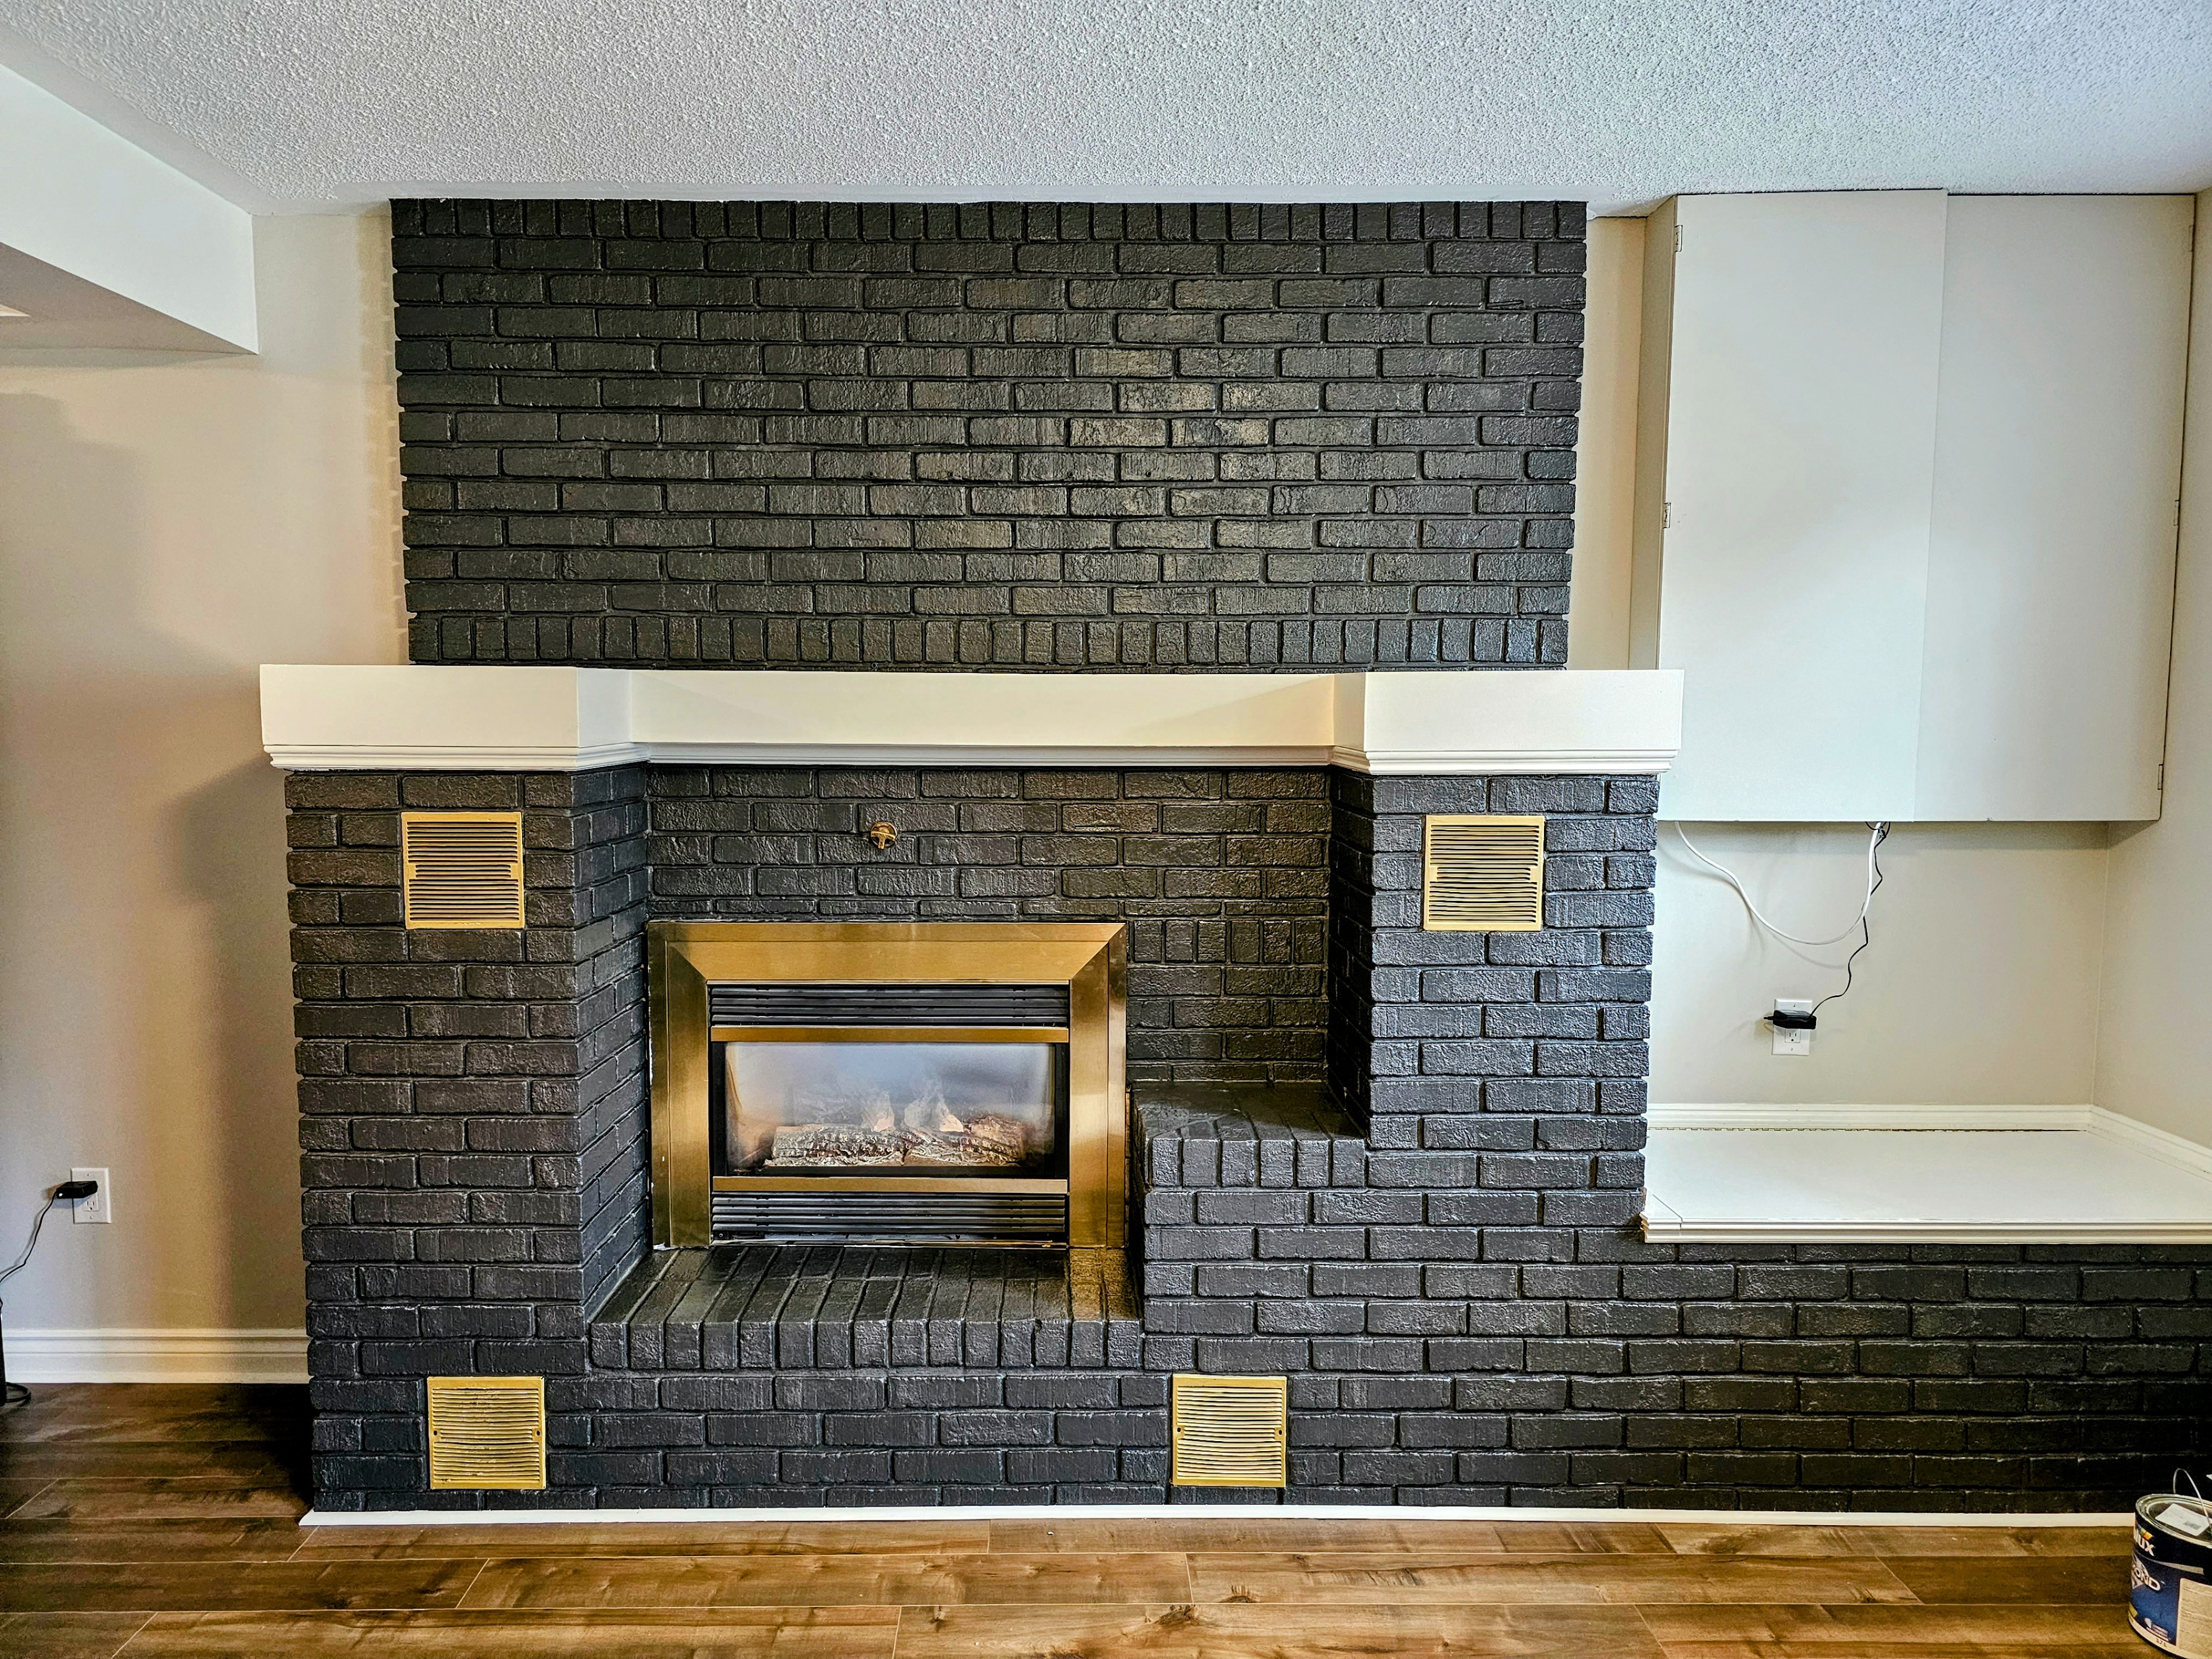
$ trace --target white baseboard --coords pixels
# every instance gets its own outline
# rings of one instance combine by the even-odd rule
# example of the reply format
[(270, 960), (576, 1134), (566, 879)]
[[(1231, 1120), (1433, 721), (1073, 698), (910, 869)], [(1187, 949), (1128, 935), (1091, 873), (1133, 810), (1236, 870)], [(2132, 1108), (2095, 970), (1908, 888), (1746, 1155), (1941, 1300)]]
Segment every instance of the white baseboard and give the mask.
[(100, 1328), (10, 1328), (1, 1332), (9, 1379), (27, 1383), (102, 1382), (106, 1383), (216, 1382), (305, 1383), (308, 1380), (305, 1331), (280, 1329)]
[(1751, 1526), (2003, 1528), (2127, 1528), (2134, 1522), (2128, 1513), (1852, 1512), (1529, 1506), (1130, 1504), (1127, 1504), (953, 1505), (931, 1507), (689, 1508), (602, 1510), (400, 1510), (374, 1512), (310, 1511), (301, 1516), (301, 1526), (352, 1528), (610, 1524), (884, 1523), (961, 1521), (1128, 1519), (1235, 1522), (1239, 1524), (1290, 1520), (1500, 1522), (1560, 1522), (1580, 1524), (1704, 1524), (1738, 1528)]
[(2124, 1146), (2143, 1154), (2206, 1177), (2212, 1177), (2212, 1148), (2102, 1108), (2091, 1108), (2092, 1120), (2086, 1127), (2093, 1133)]

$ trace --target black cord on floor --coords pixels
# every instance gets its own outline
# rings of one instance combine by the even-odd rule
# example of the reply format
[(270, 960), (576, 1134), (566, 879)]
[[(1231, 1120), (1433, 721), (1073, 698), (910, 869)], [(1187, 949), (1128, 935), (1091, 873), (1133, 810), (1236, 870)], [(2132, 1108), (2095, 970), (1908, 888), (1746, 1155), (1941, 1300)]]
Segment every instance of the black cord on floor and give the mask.
[[(1, 1284), (27, 1266), (34, 1251), (44, 1221), (59, 1196), (58, 1192), (49, 1194), (37, 1212), (26, 1248), (13, 1265), (0, 1272)], [(33, 1397), (30, 1390), (21, 1383), (8, 1382), (0, 1393), (0, 1409), (7, 1409), (27, 1404)], [(0, 1341), (4, 1341), (4, 1335), (0, 1335)]]
[(1846, 995), (1852, 987), (1856, 958), (1871, 944), (1870, 910), (1872, 898), (1880, 890), (1885, 877), (1879, 862), (1879, 850), (1890, 834), (1889, 824), (1885, 823), (1869, 826), (1874, 834), (1869, 856), (1874, 873), (1874, 880), (1869, 892), (1867, 908), (1861, 919), (1862, 939), (1847, 957), (1845, 966), (1845, 983), (1838, 991), (1818, 1000), (1810, 1012), (1814, 1016), (1828, 1001), (1838, 1000)]

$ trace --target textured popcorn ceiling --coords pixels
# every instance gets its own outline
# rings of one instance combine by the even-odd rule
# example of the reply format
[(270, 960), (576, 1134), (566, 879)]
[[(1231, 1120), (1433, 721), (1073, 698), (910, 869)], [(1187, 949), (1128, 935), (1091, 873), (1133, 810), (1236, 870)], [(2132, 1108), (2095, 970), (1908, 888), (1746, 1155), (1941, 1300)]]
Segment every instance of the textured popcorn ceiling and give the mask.
[(569, 194), (828, 198), (1588, 198), (1598, 212), (1636, 210), (1674, 191), (1934, 186), (1970, 191), (2178, 191), (2212, 185), (2212, 8), (2203, 0), (0, 0), (0, 58), (253, 209), (326, 210), (399, 194)]

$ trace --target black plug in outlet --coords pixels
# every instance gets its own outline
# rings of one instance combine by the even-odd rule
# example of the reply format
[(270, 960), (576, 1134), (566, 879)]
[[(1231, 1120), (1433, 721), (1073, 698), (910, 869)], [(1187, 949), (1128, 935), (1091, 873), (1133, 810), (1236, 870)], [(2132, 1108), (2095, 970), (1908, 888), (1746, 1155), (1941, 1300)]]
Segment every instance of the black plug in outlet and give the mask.
[(73, 1201), (93, 1196), (100, 1190), (98, 1182), (88, 1180), (70, 1180), (59, 1184), (53, 1191), (53, 1198), (58, 1200)]

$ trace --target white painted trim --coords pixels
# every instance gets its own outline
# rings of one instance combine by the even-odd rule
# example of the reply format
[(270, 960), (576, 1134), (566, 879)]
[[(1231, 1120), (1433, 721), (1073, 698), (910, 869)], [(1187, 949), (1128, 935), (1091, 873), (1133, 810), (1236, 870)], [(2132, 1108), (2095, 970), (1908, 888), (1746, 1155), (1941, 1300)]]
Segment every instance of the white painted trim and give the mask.
[[(2212, 1150), (2094, 1104), (1947, 1105), (1739, 1103), (1654, 1103), (1647, 1111), (1652, 1130), (2071, 1133), (2093, 1137), (2212, 1182)], [(1641, 1219), (1644, 1237), (1654, 1242), (1706, 1243), (1801, 1242), (2116, 1244), (2122, 1243), (2200, 1244), (2212, 1243), (2212, 1219), (2179, 1218), (2021, 1220), (2016, 1218), (1875, 1220), (1698, 1217), (1686, 1215), (1648, 1191)]]
[(264, 745), (278, 765), (300, 769), (580, 770), (646, 758), (647, 751), (632, 738), (631, 687), (627, 672), (538, 665), (390, 665), (302, 666), (272, 665), (260, 670)]
[(1352, 767), (1377, 774), (1663, 773), (1680, 744), (1680, 671), (1547, 670), (1349, 673), (1334, 676), (1333, 741)]
[(1157, 748), (1073, 746), (995, 747), (953, 744), (870, 745), (716, 744), (655, 744), (644, 746), (637, 757), (667, 763), (724, 764), (1000, 767), (1316, 766), (1332, 763), (1332, 750), (1321, 746), (1218, 748), (1180, 745), (1167, 752)]
[(27, 1383), (225, 1382), (306, 1383), (308, 1380), (306, 1332), (278, 1328), (8, 1328), (3, 1334), (9, 1379)]
[(1646, 1215), (1643, 1237), (1651, 1243), (2009, 1243), (2087, 1245), (2151, 1244), (2197, 1245), (2212, 1243), (2212, 1224), (2175, 1222), (2081, 1223), (2045, 1222), (2029, 1225), (2016, 1222), (1936, 1223), (1874, 1223), (1790, 1220), (1729, 1222), (1677, 1217), (1671, 1220)]
[(2084, 1126), (2091, 1133), (2166, 1163), (2212, 1179), (2212, 1149), (2104, 1108), (2090, 1108), (2092, 1121)]
[(267, 665), (261, 671), (264, 744), (274, 763), (288, 769), (579, 770), (639, 761), (809, 765), (1217, 766), (1337, 765), (1379, 775), (1659, 774), (1670, 763), (1679, 736), (1679, 672), (1465, 671), (1295, 674), (1046, 674), (580, 669), (543, 665)]
[(586, 746), (525, 745), (351, 745), (344, 744), (271, 746), (268, 750), (274, 765), (285, 770), (461, 770), (556, 772), (580, 771), (663, 758), (647, 745), (623, 743)]
[(1295, 1520), (1449, 1521), (1747, 1526), (2032, 1528), (2132, 1526), (2133, 1516), (2123, 1513), (1856, 1512), (1577, 1507), (1419, 1506), (1307, 1504), (1146, 1504), (964, 1505), (847, 1508), (420, 1510), (366, 1512), (308, 1511), (300, 1518), (302, 1527), (356, 1528), (603, 1524), (714, 1524), (817, 1522), (902, 1522), (1005, 1519), (1017, 1514), (1033, 1519), (1236, 1520), (1238, 1523)]
[(2192, 1173), (2212, 1178), (2212, 1149), (2100, 1106), (2090, 1104), (1889, 1104), (1744, 1103), (1654, 1103), (1648, 1108), (1648, 1122), (1652, 1128), (2072, 1131), (2088, 1133)]
[(1648, 1108), (1648, 1122), (1652, 1128), (1753, 1129), (1977, 1130), (2085, 1130), (2098, 1109), (2087, 1105), (2039, 1104), (1940, 1105), (1826, 1103), (1654, 1103)]
[(1377, 775), (1540, 774), (1549, 775), (1630, 774), (1656, 775), (1667, 771), (1673, 756), (1670, 750), (1629, 748), (1527, 750), (1498, 749), (1377, 750), (1337, 747), (1328, 751), (1328, 763)]

